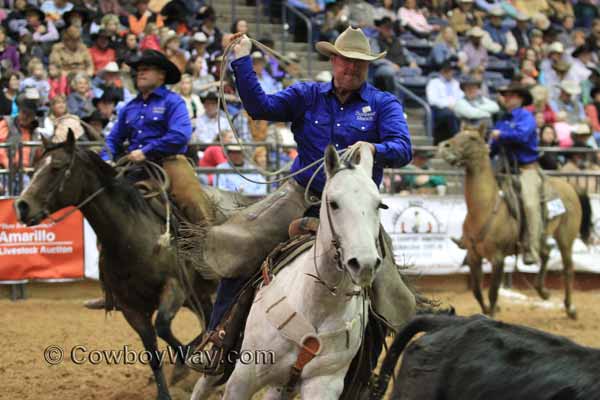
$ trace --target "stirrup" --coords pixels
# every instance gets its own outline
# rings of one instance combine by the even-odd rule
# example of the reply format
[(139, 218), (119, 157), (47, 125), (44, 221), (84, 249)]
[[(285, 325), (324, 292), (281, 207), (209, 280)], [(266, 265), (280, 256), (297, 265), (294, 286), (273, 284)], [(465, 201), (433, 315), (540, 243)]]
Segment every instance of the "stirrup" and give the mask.
[(453, 242), (461, 249), (466, 249), (466, 244), (465, 246), (464, 240), (462, 237), (460, 238), (451, 237), (452, 242)]
[(208, 375), (219, 375), (223, 374), (225, 367), (224, 357), (225, 353), (223, 346), (223, 340), (225, 337), (226, 333), (223, 329), (218, 329), (207, 332), (200, 343), (191, 353), (186, 360), (185, 363), (188, 367), (198, 372)]

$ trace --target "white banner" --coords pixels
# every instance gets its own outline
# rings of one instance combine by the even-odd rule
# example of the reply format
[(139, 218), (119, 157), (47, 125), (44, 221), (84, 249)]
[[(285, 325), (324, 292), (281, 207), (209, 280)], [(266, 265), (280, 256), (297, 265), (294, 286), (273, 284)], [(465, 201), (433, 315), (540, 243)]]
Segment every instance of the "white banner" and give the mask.
[[(438, 275), (458, 273), (468, 273), (468, 267), (461, 265), (467, 252), (458, 248), (449, 238), (454, 237), (459, 238), (462, 234), (462, 225), (467, 211), (463, 196), (384, 196), (384, 203), (389, 206), (389, 210), (382, 210), (382, 224), (392, 238), (395, 257), (398, 264), (409, 266), (408, 273), (427, 275)], [(573, 255), (575, 270), (600, 273), (600, 243), (588, 247), (578, 238), (574, 244)], [(562, 270), (562, 261), (553, 239), (549, 239), (552, 249), (548, 266), (550, 270)], [(591, 197), (594, 224), (597, 232), (600, 227), (600, 196)], [(523, 272), (538, 272), (539, 266), (525, 266), (519, 257), (518, 269)], [(506, 257), (505, 269), (508, 273), (514, 269), (515, 257)], [(490, 268), (487, 262), (483, 269), (488, 273)]]
[[(461, 266), (467, 251), (459, 249), (449, 238), (454, 237), (461, 238), (463, 221), (466, 215), (466, 207), (463, 196), (384, 196), (384, 202), (390, 209), (381, 211), (382, 224), (392, 238), (395, 257), (398, 264), (402, 266), (409, 266), (408, 273), (426, 275), (439, 275), (459, 273), (468, 273), (468, 267)], [(577, 271), (600, 273), (600, 242), (588, 247), (578, 238), (574, 245), (573, 259)], [(98, 254), (96, 236), (87, 221), (85, 221), (85, 273), (87, 278), (98, 279)], [(562, 270), (561, 255), (550, 238), (552, 249), (548, 266), (549, 270)], [(591, 198), (595, 231), (600, 233), (600, 195)], [(538, 272), (539, 266), (525, 266), (519, 257), (519, 270), (523, 272)], [(506, 257), (505, 270), (510, 273), (514, 269), (515, 257)], [(483, 271), (490, 272), (490, 266), (485, 262)]]

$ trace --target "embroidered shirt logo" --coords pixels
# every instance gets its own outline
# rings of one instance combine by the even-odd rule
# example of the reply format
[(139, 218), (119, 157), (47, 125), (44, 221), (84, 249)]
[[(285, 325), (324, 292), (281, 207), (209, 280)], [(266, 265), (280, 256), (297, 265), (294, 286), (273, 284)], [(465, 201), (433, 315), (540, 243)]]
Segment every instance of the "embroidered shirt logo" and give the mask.
[(156, 114), (164, 114), (166, 110), (166, 108), (164, 107), (153, 107), (152, 112)]
[(357, 120), (360, 121), (373, 121), (375, 120), (376, 112), (372, 110), (370, 106), (366, 106), (362, 107), (361, 111), (356, 111), (355, 114)]

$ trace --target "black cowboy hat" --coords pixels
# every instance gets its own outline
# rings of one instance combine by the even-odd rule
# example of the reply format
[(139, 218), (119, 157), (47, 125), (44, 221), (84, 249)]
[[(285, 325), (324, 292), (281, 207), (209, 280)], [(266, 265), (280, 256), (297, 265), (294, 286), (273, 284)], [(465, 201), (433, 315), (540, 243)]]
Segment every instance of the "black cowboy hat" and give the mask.
[(40, 21), (44, 21), (46, 17), (45, 13), (39, 8), (31, 5), (28, 5), (24, 10), (24, 14), (26, 15), (30, 13), (34, 13), (37, 14), (40, 20)]
[(209, 100), (217, 102), (218, 101), (218, 97), (216, 92), (214, 91), (209, 91), (201, 97), (202, 102)]
[(440, 64), (438, 68), (438, 71), (440, 71), (452, 69), (454, 70), (458, 68), (458, 65), (456, 61), (456, 57), (450, 57)]
[(390, 17), (386, 16), (383, 17), (374, 21), (375, 26), (377, 27), (386, 26), (393, 26), (393, 22)]
[(161, 15), (166, 18), (167, 21), (185, 21), (188, 12), (185, 3), (181, 0), (173, 0), (169, 2), (161, 9), (160, 14)]
[(118, 101), (118, 96), (113, 91), (109, 90), (104, 90), (104, 93), (99, 97), (94, 97), (92, 100), (93, 105), (96, 107), (99, 102), (112, 102), (116, 104)]
[(141, 65), (154, 66), (166, 72), (165, 83), (168, 84), (174, 84), (180, 81), (181, 73), (177, 66), (173, 63), (162, 53), (158, 51), (149, 49), (143, 51), (141, 56), (126, 63), (135, 71)]
[(77, 14), (81, 16), (82, 20), (82, 25), (84, 25), (90, 22), (91, 16), (90, 12), (85, 8), (80, 6), (75, 6), (70, 10), (64, 13), (62, 17), (62, 18), (65, 22), (67, 26), (70, 25), (69, 21), (71, 17)]
[(522, 106), (526, 106), (532, 104), (533, 100), (529, 87), (524, 85), (517, 82), (513, 82), (508, 85), (501, 87), (497, 90), (500, 94), (510, 92), (518, 94), (523, 100)]
[(572, 53), (572, 57), (575, 58), (582, 54), (583, 53), (592, 53), (594, 50), (592, 46), (588, 43), (586, 41), (586, 43), (582, 45), (577, 47)]

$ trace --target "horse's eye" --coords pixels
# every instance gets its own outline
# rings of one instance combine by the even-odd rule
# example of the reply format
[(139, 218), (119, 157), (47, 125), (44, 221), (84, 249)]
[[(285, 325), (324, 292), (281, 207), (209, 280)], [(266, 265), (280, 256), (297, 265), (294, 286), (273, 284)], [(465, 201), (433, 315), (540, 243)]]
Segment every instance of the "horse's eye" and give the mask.
[(339, 208), (339, 206), (337, 202), (333, 201), (330, 202), (330, 207), (334, 210), (340, 209)]
[(378, 209), (385, 209), (385, 210), (389, 209), (389, 206), (382, 202), (378, 205)]

